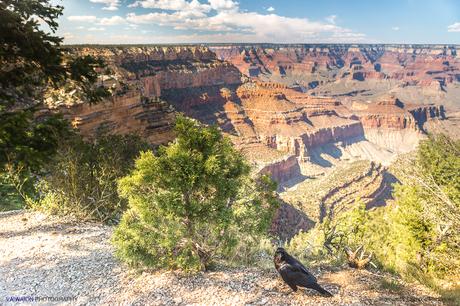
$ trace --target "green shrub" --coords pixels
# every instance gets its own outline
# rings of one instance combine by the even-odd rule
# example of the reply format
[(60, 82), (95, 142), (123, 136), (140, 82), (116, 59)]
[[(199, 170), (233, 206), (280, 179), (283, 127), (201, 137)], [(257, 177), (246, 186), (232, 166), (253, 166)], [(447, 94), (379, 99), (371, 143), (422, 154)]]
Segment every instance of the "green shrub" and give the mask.
[[(385, 266), (409, 277), (420, 279), (420, 275), (429, 275), (438, 279), (452, 279), (460, 274), (460, 145), (460, 141), (454, 141), (442, 135), (432, 136), (420, 144), (415, 164), (404, 172), (402, 179), (403, 184), (395, 186), (395, 203), (384, 208), (383, 213), (374, 222), (376, 231), (384, 233), (380, 244), (374, 243), (373, 247), (380, 262)], [(389, 224), (386, 228), (378, 227), (378, 224)]]
[(177, 139), (166, 147), (161, 147), (156, 155), (149, 151), (142, 154), (137, 161), (133, 172), (119, 181), (120, 195), (129, 200), (129, 210), (124, 214), (121, 222), (115, 231), (112, 240), (117, 249), (116, 253), (119, 258), (131, 265), (173, 269), (178, 268), (188, 271), (208, 269), (217, 257), (235, 257), (234, 251), (238, 246), (239, 238), (245, 236), (253, 246), (257, 241), (253, 238), (266, 231), (276, 205), (273, 183), (265, 177), (258, 179), (249, 178), (249, 167), (243, 158), (233, 147), (228, 138), (224, 138), (216, 127), (202, 127), (195, 121), (179, 116), (175, 128)]
[(134, 167), (134, 159), (138, 156), (140, 151), (149, 148), (139, 137), (131, 135), (121, 136), (116, 135), (100, 136), (92, 142), (85, 141), (77, 134), (63, 140), (53, 161), (47, 168), (48, 173), (39, 181), (36, 187), (40, 196), (38, 200), (34, 202), (33, 207), (55, 214), (72, 214), (79, 218), (87, 220), (97, 220), (107, 222), (118, 220), (126, 207), (126, 201), (118, 196), (117, 189), (117, 180), (127, 174)]
[(236, 200), (233, 206), (233, 220), (228, 230), (230, 235), (236, 241), (232, 248), (221, 251), (218, 255), (225, 260), (228, 264), (239, 265), (256, 265), (263, 268), (272, 267), (273, 246), (270, 237), (267, 236), (267, 231), (272, 221), (274, 211), (279, 205), (278, 199), (275, 197), (276, 183), (271, 180), (268, 176), (262, 176), (254, 178), (246, 176), (240, 189)]
[(33, 198), (35, 192), (33, 182), (35, 180), (28, 169), (12, 163), (7, 163), (4, 167), (4, 171), (0, 171), (0, 212), (19, 209), (23, 208), (30, 199)]

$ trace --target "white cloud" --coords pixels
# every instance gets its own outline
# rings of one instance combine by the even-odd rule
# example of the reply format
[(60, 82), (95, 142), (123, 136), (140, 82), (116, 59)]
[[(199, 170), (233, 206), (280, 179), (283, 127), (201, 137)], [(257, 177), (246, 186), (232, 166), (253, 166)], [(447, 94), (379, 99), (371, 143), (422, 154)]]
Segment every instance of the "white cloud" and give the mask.
[(77, 22), (95, 22), (97, 21), (97, 17), (95, 16), (91, 16), (85, 15), (83, 16), (70, 16), (66, 18), (70, 21)]
[[(238, 38), (234, 41), (245, 41), (249, 37), (255, 42), (293, 42), (297, 43), (315, 40), (320, 41), (332, 37), (337, 41), (360, 41), (364, 39), (365, 35), (360, 33), (355, 33), (349, 29), (340, 27), (332, 23), (328, 23), (311, 21), (305, 18), (300, 18), (286, 17), (274, 14), (266, 15), (253, 12), (247, 12), (236, 9), (231, 9), (231, 4), (220, 3), (218, 7), (214, 2), (214, 7), (219, 9), (215, 15), (193, 16), (186, 10), (182, 11), (178, 10), (171, 13), (163, 12), (157, 12), (140, 15), (133, 13), (128, 14), (126, 19), (131, 23), (138, 24), (154, 24), (162, 26), (169, 26), (179, 30), (191, 30), (200, 31), (225, 32), (221, 34), (238, 33)], [(335, 16), (330, 20), (335, 22)], [(224, 11), (223, 7), (228, 8)], [(233, 1), (229, 1), (235, 5)]]
[(267, 9), (268, 12), (272, 12), (275, 11), (275, 8), (271, 6), (268, 8)]
[(97, 24), (99, 25), (108, 26), (117, 25), (121, 25), (126, 23), (126, 20), (123, 18), (119, 16), (113, 16), (109, 18), (103, 18), (99, 20)]
[(105, 18), (98, 18), (95, 16), (70, 16), (66, 18), (70, 21), (77, 22), (83, 22), (97, 24), (95, 25), (110, 26), (126, 24), (126, 20), (122, 17), (116, 15), (111, 17)]
[(334, 24), (336, 23), (337, 15), (331, 15), (325, 18), (325, 20), (329, 23)]
[(129, 7), (141, 7), (145, 8), (166, 10), (179, 11), (187, 11), (192, 12), (196, 15), (203, 15), (211, 10), (211, 6), (207, 4), (203, 4), (196, 0), (189, 1), (183, 0), (143, 0), (137, 1), (127, 6)]
[(118, 10), (118, 7), (114, 6), (107, 6), (109, 7), (104, 7), (102, 8), (103, 10), (114, 11)]
[(391, 28), (393, 31), (398, 31), (401, 29), (397, 26), (395, 26)]
[[(133, 0), (129, 7), (139, 7), (156, 10), (145, 14), (133, 13), (128, 13), (125, 17), (115, 16), (104, 18), (98, 18), (94, 16), (71, 16), (67, 18), (72, 21), (89, 22), (94, 25), (92, 32), (102, 29), (94, 26), (101, 26), (126, 25), (125, 29), (130, 28), (134, 29), (140, 25), (153, 25), (169, 27), (178, 30), (193, 31), (193, 34), (183, 35), (169, 35), (160, 39), (158, 35), (136, 37), (125, 41), (142, 43), (167, 42), (173, 43), (182, 42), (229, 42), (233, 41), (244, 42), (268, 42), (291, 43), (322, 42), (359, 42), (366, 39), (365, 35), (340, 26), (336, 25), (336, 15), (327, 16), (324, 21), (313, 21), (306, 18), (296, 18), (277, 15), (272, 7), (266, 9), (271, 14), (263, 14), (240, 9), (238, 2), (230, 0), (173, 0)], [(118, 5), (119, 0), (91, 0), (92, 2), (109, 4), (114, 3)], [(105, 35), (99, 39), (109, 39)]]
[(75, 35), (71, 34), (73, 33), (67, 32), (62, 34), (64, 35), (63, 36), (65, 40), (70, 40), (75, 38)]
[(195, 0), (190, 1), (186, 0), (139, 0), (127, 6), (130, 7), (141, 7), (146, 8), (167, 10), (180, 11), (190, 10), (191, 11), (208, 12), (212, 9), (217, 11), (228, 10), (233, 10), (238, 9), (238, 2), (231, 0), (208, 0), (208, 4)]
[(448, 32), (460, 32), (460, 22), (457, 22), (453, 24), (448, 26)]
[(95, 3), (102, 4), (106, 5), (101, 9), (106, 10), (113, 11), (118, 9), (119, 4), (120, 6), (120, 1), (118, 0), (90, 0), (90, 2)]
[(215, 10), (219, 11), (226, 10), (237, 10), (239, 3), (231, 0), (208, 0), (209, 3), (212, 9)]
[(89, 30), (87, 31), (105, 31), (105, 28), (101, 27), (92, 27), (87, 29)]

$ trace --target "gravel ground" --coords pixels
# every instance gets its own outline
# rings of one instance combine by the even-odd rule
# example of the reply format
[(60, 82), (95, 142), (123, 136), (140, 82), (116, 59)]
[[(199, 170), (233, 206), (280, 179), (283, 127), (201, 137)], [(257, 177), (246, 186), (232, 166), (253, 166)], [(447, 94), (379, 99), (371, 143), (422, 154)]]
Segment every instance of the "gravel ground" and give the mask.
[[(347, 269), (319, 273), (319, 282), (335, 295), (331, 298), (325, 298), (307, 290), (294, 293), (283, 283), (275, 271), (260, 271), (256, 269), (227, 269), (187, 276), (172, 272), (136, 272), (119, 263), (114, 257), (109, 241), (112, 230), (109, 226), (88, 223), (80, 224), (61, 218), (47, 216), (37, 212), (18, 211), (0, 214), (0, 305), (16, 304), (10, 298), (20, 298), (24, 300), (22, 304), (40, 304), (97, 305), (101, 304), (120, 305), (329, 305), (442, 305), (435, 295), (420, 286), (403, 285), (398, 290), (390, 291), (382, 288), (381, 281), (384, 276), (366, 271), (359, 271)], [(71, 300), (63, 301), (66, 297)]]

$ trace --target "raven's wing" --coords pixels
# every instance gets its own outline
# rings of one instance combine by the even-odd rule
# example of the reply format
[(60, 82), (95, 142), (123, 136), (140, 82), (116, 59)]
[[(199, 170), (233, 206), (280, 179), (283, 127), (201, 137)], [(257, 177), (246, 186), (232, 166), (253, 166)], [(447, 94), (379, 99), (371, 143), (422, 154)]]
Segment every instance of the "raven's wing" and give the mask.
[(309, 283), (316, 283), (317, 281), (316, 277), (311, 273), (310, 273), (304, 265), (296, 259), (294, 257), (290, 256), (289, 260), (290, 265), (301, 271), (305, 274), (306, 278), (307, 279)]
[(305, 273), (305, 266), (302, 270), (297, 266), (290, 265), (290, 264), (285, 263), (279, 267), (279, 272), (284, 281), (295, 291), (297, 291), (297, 286), (307, 288), (313, 289), (326, 296), (330, 297), (332, 294), (323, 288), (316, 282), (316, 278), (306, 271), (308, 273)]
[(294, 267), (288, 264), (285, 263), (280, 266), (278, 271), (280, 274), (282, 278), (292, 289), (292, 290), (297, 291), (297, 285), (301, 280), (303, 276), (303, 272)]
[(295, 291), (297, 286), (309, 288), (312, 284), (316, 284), (316, 278), (303, 267), (303, 268), (296, 265), (292, 265), (287, 263), (280, 266), (279, 272), (285, 282)]

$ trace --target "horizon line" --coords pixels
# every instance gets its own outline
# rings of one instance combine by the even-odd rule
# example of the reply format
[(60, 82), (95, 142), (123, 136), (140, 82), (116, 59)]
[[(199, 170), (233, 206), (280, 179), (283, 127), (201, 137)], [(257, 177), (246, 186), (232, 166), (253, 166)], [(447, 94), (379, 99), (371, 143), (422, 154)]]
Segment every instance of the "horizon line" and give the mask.
[(322, 45), (353, 46), (360, 46), (364, 45), (373, 46), (440, 46), (449, 48), (450, 47), (460, 47), (460, 43), (453, 43), (455, 44), (447, 43), (342, 43), (338, 42), (311, 43), (272, 43), (232, 42), (221, 43), (209, 42), (198, 42), (182, 43), (176, 42), (178, 43), (78, 43), (68, 44), (64, 43), (60, 45), (69, 47), (74, 46), (150, 46), (179, 46), (202, 45), (212, 45), (216, 46), (227, 45), (229, 46), (236, 45), (240, 46), (245, 45), (251, 46), (256, 45), (276, 45), (281, 46), (285, 45), (292, 46), (300, 46), (311, 45), (315, 46)]

